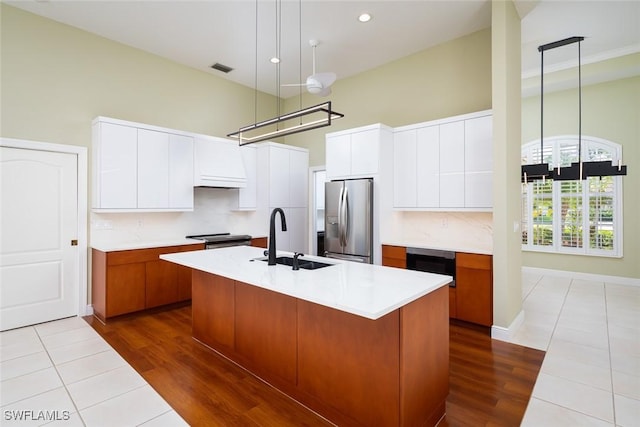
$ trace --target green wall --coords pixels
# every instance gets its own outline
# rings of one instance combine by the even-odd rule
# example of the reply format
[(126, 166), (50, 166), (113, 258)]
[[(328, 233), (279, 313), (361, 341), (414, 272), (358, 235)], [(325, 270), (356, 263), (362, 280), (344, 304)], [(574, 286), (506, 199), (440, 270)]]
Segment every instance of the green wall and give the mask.
[[(606, 258), (602, 257), (548, 254), (535, 252), (523, 252), (523, 265), (526, 266), (625, 277), (640, 278), (640, 185), (640, 76), (586, 86), (582, 87), (582, 134), (605, 139), (622, 145), (623, 161), (628, 167), (628, 175), (623, 177), (623, 258)], [(544, 94), (544, 136), (578, 134), (578, 94), (576, 89)], [(522, 105), (522, 122), (523, 144), (540, 138), (540, 98), (537, 96), (524, 99)], [(636, 61), (640, 61), (640, 54), (635, 54)]]
[[(491, 108), (491, 32), (489, 28), (409, 56), (355, 76), (340, 79), (332, 86), (333, 94), (326, 99), (308, 94), (303, 95), (302, 106), (308, 106), (331, 100), (333, 109), (346, 115), (329, 127), (290, 136), (285, 138), (286, 143), (307, 148), (310, 152), (310, 166), (325, 165), (325, 133), (362, 126), (379, 122), (393, 127), (407, 125)], [(286, 112), (299, 109), (299, 97), (293, 97), (286, 100)]]
[[(89, 33), (0, 3), (1, 23), (1, 108), (0, 135), (7, 137), (91, 147), (91, 120), (97, 116), (105, 116), (171, 128), (213, 135), (222, 136), (254, 120), (254, 90), (231, 82), (203, 71), (199, 71)], [(276, 110), (276, 98), (260, 93), (258, 111), (264, 112), (265, 118), (273, 116)]]
[[(92, 118), (100, 115), (220, 136), (254, 120), (254, 90), (202, 72), (0, 3), (0, 102), (0, 136), (90, 147)], [(285, 142), (310, 149), (310, 166), (324, 165), (324, 133), (378, 122), (398, 126), (492, 108), (491, 29), (486, 29), (415, 54), (359, 75), (338, 79), (333, 88), (332, 107), (346, 116), (329, 127), (287, 137)], [(584, 87), (583, 104), (583, 133), (611, 140), (623, 145), (625, 163), (629, 166), (629, 175), (624, 178), (624, 259), (610, 259), (579, 256), (523, 253), (523, 264), (527, 266), (640, 278), (640, 191), (640, 146), (640, 78), (636, 77)], [(539, 138), (539, 100), (534, 97), (522, 100), (522, 142)], [(546, 119), (548, 133), (576, 133), (575, 114), (554, 114)], [(261, 119), (276, 115), (275, 97), (260, 93), (258, 109)], [(575, 105), (575, 90), (545, 95), (545, 99), (569, 106)], [(285, 101), (284, 111), (297, 110), (300, 100), (296, 96)], [(304, 94), (303, 106), (319, 103), (326, 99)]]

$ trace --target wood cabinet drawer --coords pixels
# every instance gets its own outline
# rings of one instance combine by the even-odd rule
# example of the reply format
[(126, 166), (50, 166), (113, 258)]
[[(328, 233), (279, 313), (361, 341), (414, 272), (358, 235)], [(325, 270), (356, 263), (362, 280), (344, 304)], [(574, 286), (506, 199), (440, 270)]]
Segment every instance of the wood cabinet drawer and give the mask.
[(463, 267), (475, 269), (492, 270), (492, 256), (490, 255), (474, 254), (457, 252), (456, 255), (456, 267)]
[(406, 247), (402, 246), (382, 245), (382, 256), (384, 257), (400, 259), (406, 260)]
[(171, 246), (156, 248), (137, 249), (109, 252), (107, 254), (108, 261), (107, 262), (109, 266), (140, 262), (157, 261), (160, 255), (170, 253), (200, 250), (205, 248), (203, 243), (196, 243), (187, 245)]
[(251, 239), (251, 243), (250, 245), (254, 247), (267, 248), (267, 244), (268, 242), (267, 237), (257, 237)]
[(402, 246), (382, 245), (382, 265), (385, 266), (401, 268), (406, 268), (406, 248)]

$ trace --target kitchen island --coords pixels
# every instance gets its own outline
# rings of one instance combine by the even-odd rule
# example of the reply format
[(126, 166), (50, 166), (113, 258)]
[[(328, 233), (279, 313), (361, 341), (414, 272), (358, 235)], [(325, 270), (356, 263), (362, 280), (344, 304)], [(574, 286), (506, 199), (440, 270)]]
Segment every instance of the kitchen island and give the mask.
[(449, 381), (448, 286), (452, 277), (308, 256), (303, 258), (334, 264), (325, 268), (293, 271), (291, 267), (282, 265), (267, 266), (260, 248), (232, 247), (220, 249), (161, 255), (162, 259), (192, 268), (192, 305), (194, 338), (247, 369), (290, 396), (339, 425), (381, 425), (388, 426), (435, 425), (444, 414)]

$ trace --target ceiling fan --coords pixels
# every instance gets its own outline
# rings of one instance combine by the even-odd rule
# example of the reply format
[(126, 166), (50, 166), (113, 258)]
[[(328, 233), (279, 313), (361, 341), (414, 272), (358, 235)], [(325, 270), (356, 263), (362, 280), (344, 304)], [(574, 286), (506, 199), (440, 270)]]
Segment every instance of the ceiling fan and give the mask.
[(336, 74), (332, 72), (316, 73), (316, 48), (320, 41), (312, 39), (308, 42), (313, 49), (313, 73), (307, 78), (305, 83), (289, 84), (284, 84), (281, 86), (305, 86), (309, 93), (323, 97), (331, 94), (330, 86), (336, 81)]

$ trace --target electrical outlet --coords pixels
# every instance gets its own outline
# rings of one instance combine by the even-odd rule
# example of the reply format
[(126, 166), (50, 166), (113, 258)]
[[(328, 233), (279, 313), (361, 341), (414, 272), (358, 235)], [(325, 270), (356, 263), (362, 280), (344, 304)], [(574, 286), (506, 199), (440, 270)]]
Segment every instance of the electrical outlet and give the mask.
[(113, 229), (113, 223), (112, 221), (104, 220), (99, 220), (94, 222), (93, 223), (93, 228), (97, 230), (108, 230)]

